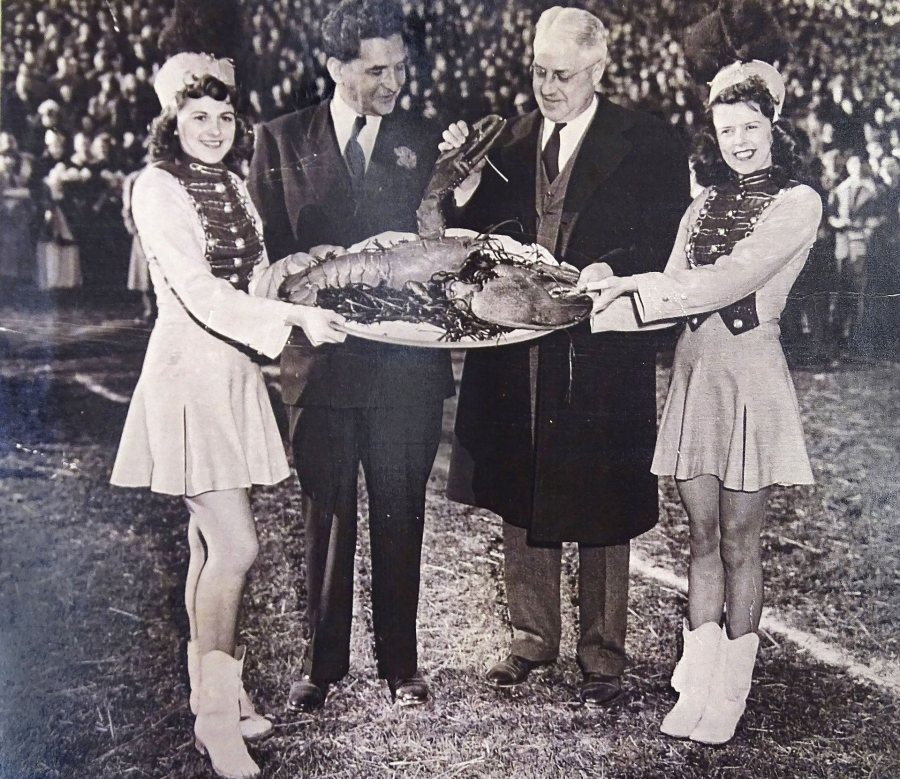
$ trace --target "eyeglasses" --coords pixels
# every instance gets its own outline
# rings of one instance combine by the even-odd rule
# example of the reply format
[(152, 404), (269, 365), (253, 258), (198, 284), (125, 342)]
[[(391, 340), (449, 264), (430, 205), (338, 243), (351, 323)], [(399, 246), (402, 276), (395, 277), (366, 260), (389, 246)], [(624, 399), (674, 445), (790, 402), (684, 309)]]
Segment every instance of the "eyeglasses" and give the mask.
[(603, 62), (603, 57), (578, 70), (570, 72), (563, 70), (549, 70), (536, 64), (532, 64), (529, 69), (531, 73), (533, 80), (541, 82), (555, 79), (559, 84), (564, 85), (568, 84), (574, 77), (586, 71)]

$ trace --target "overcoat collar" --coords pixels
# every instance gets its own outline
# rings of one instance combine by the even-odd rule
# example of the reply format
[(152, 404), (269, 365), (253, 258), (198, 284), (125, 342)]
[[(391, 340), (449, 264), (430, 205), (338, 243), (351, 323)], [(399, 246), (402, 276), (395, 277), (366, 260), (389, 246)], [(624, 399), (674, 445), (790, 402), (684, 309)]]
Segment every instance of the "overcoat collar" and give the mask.
[[(598, 95), (599, 103), (593, 120), (586, 133), (577, 154), (568, 187), (564, 207), (565, 212), (579, 213), (591, 195), (613, 172), (633, 146), (625, 134), (633, 125), (632, 116), (602, 95)], [(535, 212), (537, 148), (540, 139), (541, 115), (536, 109), (514, 126), (507, 150), (509, 165), (506, 171), (514, 191), (528, 193), (529, 208), (525, 212), (530, 219)], [(534, 225), (526, 225), (526, 230), (533, 230)]]
[(600, 94), (598, 108), (593, 121), (587, 131), (580, 147), (567, 190), (564, 208), (566, 212), (579, 213), (593, 192), (605, 182), (632, 148), (632, 144), (624, 134), (633, 126), (634, 121), (631, 115)]

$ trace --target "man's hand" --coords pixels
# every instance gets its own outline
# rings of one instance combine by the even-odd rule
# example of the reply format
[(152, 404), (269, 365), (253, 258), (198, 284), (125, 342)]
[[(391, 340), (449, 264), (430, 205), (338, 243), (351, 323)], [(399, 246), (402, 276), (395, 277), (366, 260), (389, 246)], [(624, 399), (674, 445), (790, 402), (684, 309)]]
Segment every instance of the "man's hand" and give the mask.
[[(462, 147), (465, 143), (470, 131), (466, 122), (460, 120), (449, 125), (442, 135), (442, 140), (437, 147), (441, 152), (445, 152)], [(455, 199), (458, 206), (464, 205), (469, 199), (477, 188), (480, 182), (483, 169), (487, 163), (486, 157), (474, 167), (469, 175), (455, 190)]]
[(345, 323), (344, 317), (330, 310), (303, 305), (297, 305), (287, 318), (287, 323), (301, 327), (312, 345), (317, 346), (326, 343), (339, 343), (345, 341), (346, 333), (337, 328)]

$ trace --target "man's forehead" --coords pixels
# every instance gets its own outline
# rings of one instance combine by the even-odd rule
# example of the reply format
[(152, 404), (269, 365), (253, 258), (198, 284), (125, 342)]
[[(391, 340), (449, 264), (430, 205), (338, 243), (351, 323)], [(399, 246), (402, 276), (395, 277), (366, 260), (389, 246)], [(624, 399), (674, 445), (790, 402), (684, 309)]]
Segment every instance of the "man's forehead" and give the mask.
[(575, 70), (580, 68), (590, 61), (591, 51), (577, 43), (572, 36), (552, 31), (535, 39), (534, 52), (534, 63), (552, 70)]
[(388, 65), (404, 59), (406, 55), (406, 48), (401, 36), (397, 34), (388, 38), (367, 38), (360, 41), (359, 59), (369, 64), (377, 64)]

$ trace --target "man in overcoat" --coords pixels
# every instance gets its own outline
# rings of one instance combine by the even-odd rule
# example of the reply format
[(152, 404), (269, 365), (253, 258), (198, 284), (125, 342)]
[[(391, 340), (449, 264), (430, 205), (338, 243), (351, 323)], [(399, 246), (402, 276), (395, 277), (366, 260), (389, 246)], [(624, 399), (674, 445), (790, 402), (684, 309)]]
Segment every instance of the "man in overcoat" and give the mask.
[[(305, 529), (308, 636), (301, 679), (292, 684), (288, 705), (307, 711), (322, 706), (329, 686), (348, 673), (357, 523), (357, 472), (362, 463), (369, 499), (373, 618), (378, 675), (386, 679), (392, 696), (404, 704), (423, 703), (429, 689), (418, 673), (416, 624), (426, 485), (440, 438), (443, 400), (455, 390), (448, 356), (437, 350), (403, 348), (349, 338), (338, 348), (313, 351), (299, 340), (283, 350), (282, 394), (289, 407), (294, 461), (300, 482)], [(334, 96), (321, 104), (277, 119), (259, 127), (249, 183), (252, 196), (262, 215), (266, 246), (273, 259), (301, 250), (321, 254), (321, 245), (345, 247), (386, 230), (416, 232), (415, 212), (437, 154), (437, 134), (393, 109), (406, 78), (407, 56), (402, 12), (393, 0), (344, 0), (326, 18), (323, 31), (329, 72), (336, 84)]]
[[(488, 671), (488, 680), (499, 687), (522, 683), (535, 666), (555, 660), (559, 652), (561, 542), (579, 542), (579, 636), (577, 656), (584, 675), (579, 697), (588, 705), (604, 705), (619, 696), (624, 665), (630, 540), (657, 522), (657, 479), (649, 472), (656, 434), (655, 341), (647, 334), (591, 334), (587, 322), (525, 344), (467, 352), (460, 392), (448, 494), (453, 499), (489, 509), (503, 518), (506, 587), (513, 638), (508, 656)], [(582, 9), (553, 7), (542, 14), (535, 30), (532, 76), (538, 110), (510, 121), (504, 138), (490, 157), (493, 166), (471, 176), (455, 193), (462, 225), (484, 230), (512, 218), (521, 225), (520, 239), (538, 242), (575, 268), (625, 275), (663, 269), (690, 193), (686, 154), (665, 123), (645, 114), (623, 108), (597, 92), (607, 59), (607, 32), (600, 20)], [(445, 147), (459, 145), (469, 129), (459, 122), (444, 133)]]

